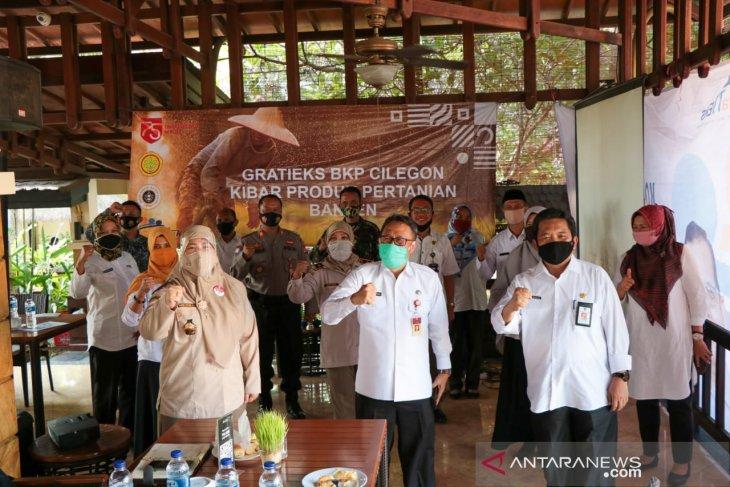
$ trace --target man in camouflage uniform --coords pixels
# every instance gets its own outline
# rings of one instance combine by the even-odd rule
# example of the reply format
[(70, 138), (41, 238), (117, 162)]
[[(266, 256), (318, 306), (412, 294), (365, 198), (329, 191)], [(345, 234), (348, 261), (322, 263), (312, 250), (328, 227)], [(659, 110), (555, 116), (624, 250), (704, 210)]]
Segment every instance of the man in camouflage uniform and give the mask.
[[(356, 187), (350, 186), (345, 188), (340, 192), (339, 199), (340, 199), (339, 206), (344, 216), (344, 221), (348, 223), (352, 228), (355, 236), (355, 243), (352, 251), (358, 256), (367, 261), (379, 261), (378, 247), (379, 241), (380, 231), (377, 225), (361, 217), (360, 212), (362, 205), (362, 198), (361, 191)], [(319, 263), (323, 261), (327, 254), (327, 245), (324, 240), (325, 234), (323, 233), (317, 245), (311, 251), (309, 257), (313, 263)]]

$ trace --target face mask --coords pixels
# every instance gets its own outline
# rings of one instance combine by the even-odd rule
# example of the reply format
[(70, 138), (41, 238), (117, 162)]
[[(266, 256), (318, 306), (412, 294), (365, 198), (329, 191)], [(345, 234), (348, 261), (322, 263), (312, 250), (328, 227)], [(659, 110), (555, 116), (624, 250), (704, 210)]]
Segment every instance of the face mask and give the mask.
[(514, 210), (504, 210), (505, 217), (509, 225), (514, 225), (519, 223), (524, 220), (524, 215), (525, 209), (516, 209)]
[(379, 243), (379, 255), (381, 260), (387, 268), (395, 270), (402, 268), (408, 263), (408, 249), (404, 246), (400, 246), (390, 243), (391, 244)]
[(424, 232), (431, 226), (432, 222), (432, 220), (430, 220), (426, 223), (421, 225), (422, 224), (417, 224), (417, 228), (419, 233)]
[(174, 264), (177, 257), (177, 253), (175, 249), (171, 247), (162, 247), (164, 248), (153, 249), (150, 255), (150, 260), (157, 266), (165, 268), (170, 267)]
[(114, 250), (120, 246), (122, 237), (118, 234), (108, 234), (103, 236), (102, 236), (97, 239), (99, 246), (107, 250)]
[(348, 218), (352, 218), (359, 215), (359, 207), (340, 207), (340, 209), (344, 217)]
[(453, 225), (454, 229), (460, 234), (462, 234), (466, 232), (471, 229), (471, 221), (461, 220), (454, 220)]
[(654, 244), (658, 240), (659, 236), (654, 234), (654, 230), (648, 229), (650, 230), (637, 231), (633, 231), (633, 235), (634, 239), (639, 245), (644, 246), (650, 246)]
[(565, 261), (570, 255), (573, 249), (573, 241), (554, 241), (539, 246), (538, 249), (539, 256), (548, 264), (557, 265)]
[(122, 217), (121, 218), (121, 225), (124, 229), (129, 230), (133, 229), (139, 225), (140, 219), (139, 217), (124, 216)]
[(347, 260), (351, 257), (352, 253), (353, 243), (348, 240), (335, 240), (328, 243), (328, 252), (331, 257), (338, 262), (342, 262)]
[(264, 225), (271, 227), (276, 227), (282, 219), (282, 215), (278, 213), (274, 212), (267, 212), (269, 213), (260, 214), (260, 218)]
[(220, 234), (226, 236), (226, 235), (230, 235), (234, 230), (235, 226), (234, 222), (219, 222), (216, 226)]
[(215, 262), (215, 253), (211, 251), (206, 251), (202, 252), (199, 252), (185, 256), (183, 267), (188, 271), (195, 276), (205, 278), (209, 277), (212, 273)]

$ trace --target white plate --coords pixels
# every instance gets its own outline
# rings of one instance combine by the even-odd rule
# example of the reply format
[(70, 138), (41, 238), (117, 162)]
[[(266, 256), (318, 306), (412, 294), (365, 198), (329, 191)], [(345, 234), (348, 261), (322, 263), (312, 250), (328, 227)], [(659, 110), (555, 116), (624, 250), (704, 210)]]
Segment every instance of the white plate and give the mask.
[[(260, 458), (260, 452), (251, 455), (247, 455), (243, 457), (239, 457), (235, 458), (235, 462), (247, 462)], [(212, 444), (211, 453), (215, 458), (218, 458), (218, 448), (214, 445), (216, 444)]]
[(190, 480), (190, 487), (215, 487), (215, 483), (212, 479), (205, 477), (191, 477)]
[(363, 472), (359, 470), (345, 467), (331, 467), (312, 472), (306, 475), (302, 480), (302, 487), (314, 487), (317, 480), (321, 477), (325, 475), (331, 474), (338, 470), (353, 470), (357, 473), (359, 480), (359, 486), (361, 487), (365, 486), (368, 480), (367, 475)]

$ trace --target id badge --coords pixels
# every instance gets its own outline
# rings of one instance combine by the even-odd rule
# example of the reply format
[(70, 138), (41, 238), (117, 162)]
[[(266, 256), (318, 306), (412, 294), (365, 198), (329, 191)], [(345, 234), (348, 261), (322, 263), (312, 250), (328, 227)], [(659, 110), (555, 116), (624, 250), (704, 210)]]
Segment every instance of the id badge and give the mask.
[(590, 327), (592, 322), (592, 313), (593, 303), (577, 301), (576, 320), (576, 326)]
[(413, 315), (411, 319), (411, 332), (412, 336), (416, 337), (421, 336), (423, 327), (422, 320), (421, 316), (417, 315)]

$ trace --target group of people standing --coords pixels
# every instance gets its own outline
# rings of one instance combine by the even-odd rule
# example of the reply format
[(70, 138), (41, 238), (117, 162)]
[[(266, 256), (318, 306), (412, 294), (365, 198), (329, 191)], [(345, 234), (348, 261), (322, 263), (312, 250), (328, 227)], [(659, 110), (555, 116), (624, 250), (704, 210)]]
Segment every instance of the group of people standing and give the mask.
[[(398, 429), (398, 448), (406, 486), (434, 485), (434, 423), (447, 421), (438, 405), (446, 390), (452, 399), (477, 398), (483, 358), (504, 354), (493, 445), (501, 449), (512, 443), (577, 441), (598, 446), (617, 440), (616, 414), (632, 396), (636, 399), (647, 469), (656, 465), (660, 401), (666, 401), (669, 411), (675, 463), (669, 482), (679, 486), (689, 477), (692, 439), (691, 388), (693, 355), (697, 365), (711, 358), (701, 336), (705, 313), (703, 289), (689, 252), (676, 242), (671, 210), (658, 206), (641, 207), (630, 219), (637, 244), (627, 251), (613, 282), (602, 268), (572, 256), (578, 241), (574, 220), (560, 210), (528, 206), (522, 191), (508, 189), (501, 204), (509, 227), (489, 241), (471, 225), (474, 217), (467, 204), (453, 207), (445, 235), (433, 230), (434, 202), (423, 194), (408, 201), (408, 214), (390, 216), (380, 228), (361, 217), (362, 197), (358, 187), (346, 187), (339, 195), (343, 220), (329, 226), (308, 256), (299, 234), (281, 227), (283, 200), (272, 194), (258, 200), (259, 229), (238, 237), (236, 212), (226, 207), (218, 211), (215, 231), (200, 225), (189, 226), (179, 239), (165, 226), (150, 227), (145, 238), (139, 234), (140, 208), (133, 200), (114, 205), (94, 219), (87, 245), (75, 265), (70, 295), (88, 298), (88, 332), (94, 414), (103, 423), (119, 422), (133, 431), (135, 452), (143, 451), (178, 418), (212, 418), (239, 411), (258, 399), (259, 410), (273, 409), (274, 351), (288, 415), (294, 420), (306, 417), (299, 403), (302, 350), (301, 304), (308, 314), (321, 313), (321, 366), (326, 369), (336, 418), (387, 418), (389, 447)], [(551, 486), (572, 483), (562, 472), (546, 472)], [(588, 471), (579, 481), (607, 482)], [(486, 282), (496, 273), (497, 277), (489, 296)]]

